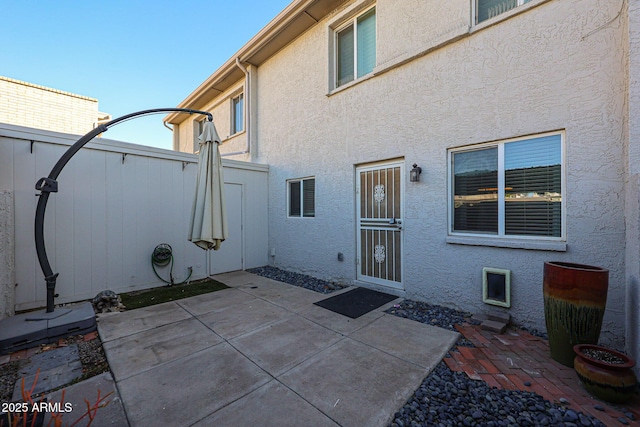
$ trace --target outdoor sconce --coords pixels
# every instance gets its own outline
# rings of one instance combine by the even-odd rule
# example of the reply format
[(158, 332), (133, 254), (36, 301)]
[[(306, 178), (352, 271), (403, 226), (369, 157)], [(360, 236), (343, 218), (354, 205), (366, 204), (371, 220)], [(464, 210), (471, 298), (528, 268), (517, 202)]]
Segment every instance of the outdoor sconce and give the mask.
[(413, 168), (410, 172), (410, 182), (419, 182), (420, 180), (420, 175), (422, 171), (421, 167), (418, 167), (416, 163), (413, 163)]

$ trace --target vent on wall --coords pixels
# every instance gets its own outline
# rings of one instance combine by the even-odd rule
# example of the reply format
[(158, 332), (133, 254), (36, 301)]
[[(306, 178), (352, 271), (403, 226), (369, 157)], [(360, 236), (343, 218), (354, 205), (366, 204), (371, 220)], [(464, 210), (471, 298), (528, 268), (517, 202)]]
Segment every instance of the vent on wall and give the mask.
[(484, 267), (482, 272), (483, 282), (483, 302), (489, 304), (510, 308), (511, 303), (510, 298), (510, 270)]

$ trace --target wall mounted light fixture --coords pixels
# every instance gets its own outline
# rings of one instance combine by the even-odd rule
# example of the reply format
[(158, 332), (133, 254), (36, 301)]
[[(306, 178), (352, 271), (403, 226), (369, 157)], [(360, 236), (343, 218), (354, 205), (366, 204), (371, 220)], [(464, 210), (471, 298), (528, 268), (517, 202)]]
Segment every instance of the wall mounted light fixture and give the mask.
[(413, 163), (413, 168), (410, 172), (410, 182), (419, 182), (420, 180), (420, 175), (422, 171), (421, 167), (418, 167), (416, 163)]

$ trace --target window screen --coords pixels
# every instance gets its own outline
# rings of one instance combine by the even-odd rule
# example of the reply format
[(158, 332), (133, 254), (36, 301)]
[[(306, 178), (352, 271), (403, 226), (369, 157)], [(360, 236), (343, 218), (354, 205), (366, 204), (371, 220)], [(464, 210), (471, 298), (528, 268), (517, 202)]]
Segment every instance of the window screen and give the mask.
[(305, 179), (294, 180), (288, 181), (288, 216), (293, 217), (315, 217), (315, 178), (307, 178)]
[(471, 233), (486, 233), (507, 236), (529, 236), (562, 237), (562, 134), (556, 133), (539, 137), (518, 139), (490, 145), (479, 149), (454, 151), (451, 156), (452, 166), (452, 232)]

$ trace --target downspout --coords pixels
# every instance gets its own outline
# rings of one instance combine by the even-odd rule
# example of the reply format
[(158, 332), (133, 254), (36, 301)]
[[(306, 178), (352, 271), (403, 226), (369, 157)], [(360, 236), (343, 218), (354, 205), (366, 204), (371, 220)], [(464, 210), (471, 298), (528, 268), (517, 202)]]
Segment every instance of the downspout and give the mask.
[(176, 144), (176, 136), (174, 130), (175, 129), (171, 127), (163, 120), (162, 125), (163, 123), (163, 126), (172, 132), (172, 149), (175, 151), (180, 151), (179, 149), (179, 145), (178, 147), (176, 146), (180, 144)]
[(237, 56), (236, 58), (236, 64), (245, 75), (244, 105), (244, 114), (246, 130), (246, 145), (245, 150), (236, 152), (226, 153), (220, 153), (221, 157), (244, 154), (250, 153), (251, 133), (250, 106), (251, 105), (250, 101), (251, 97), (250, 95), (251, 91), (250, 82), (250, 73), (245, 66), (244, 67)]

